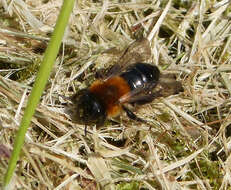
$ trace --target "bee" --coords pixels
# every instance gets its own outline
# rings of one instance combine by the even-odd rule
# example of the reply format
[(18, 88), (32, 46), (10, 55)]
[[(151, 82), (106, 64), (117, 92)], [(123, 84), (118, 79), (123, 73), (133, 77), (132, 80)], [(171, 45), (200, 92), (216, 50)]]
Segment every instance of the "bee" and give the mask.
[(142, 105), (151, 102), (158, 97), (163, 97), (178, 93), (183, 91), (182, 85), (173, 76), (161, 74), (157, 66), (144, 62), (151, 57), (151, 50), (149, 42), (145, 37), (132, 43), (124, 52), (117, 64), (113, 65), (107, 72), (104, 78), (95, 80), (89, 87), (81, 90), (71, 97), (71, 101), (72, 103), (70, 108), (72, 120), (80, 124), (102, 126), (107, 118), (112, 118), (118, 116), (123, 111), (125, 111), (128, 117), (134, 120), (142, 122), (144, 120), (135, 115), (126, 105), (128, 104), (135, 105), (133, 104)]

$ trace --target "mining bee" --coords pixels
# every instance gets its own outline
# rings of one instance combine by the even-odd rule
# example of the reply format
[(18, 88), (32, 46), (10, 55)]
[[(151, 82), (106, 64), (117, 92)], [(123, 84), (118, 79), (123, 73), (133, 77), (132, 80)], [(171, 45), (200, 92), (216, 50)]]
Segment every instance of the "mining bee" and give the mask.
[(109, 69), (107, 71), (104, 77), (96, 80), (87, 88), (80, 90), (70, 98), (72, 103), (69, 110), (71, 110), (71, 117), (76, 123), (88, 125), (94, 125), (99, 126), (103, 125), (106, 119), (115, 117), (119, 115), (121, 111), (125, 111), (128, 117), (137, 121), (145, 121), (137, 116), (125, 105), (129, 104), (134, 105), (134, 104), (141, 105), (148, 103), (159, 97), (164, 97), (181, 92), (183, 89), (181, 83), (177, 81), (172, 75), (167, 75), (161, 74), (157, 66), (144, 62), (151, 57), (151, 50), (149, 42), (145, 37), (132, 43), (124, 52), (118, 62)]

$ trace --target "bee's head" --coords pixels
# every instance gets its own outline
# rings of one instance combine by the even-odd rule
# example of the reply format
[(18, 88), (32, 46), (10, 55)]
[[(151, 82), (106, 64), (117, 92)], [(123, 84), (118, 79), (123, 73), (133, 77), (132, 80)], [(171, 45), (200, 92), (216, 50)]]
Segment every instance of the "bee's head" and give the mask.
[(83, 89), (78, 92), (71, 98), (72, 100), (72, 104), (69, 110), (72, 120), (77, 123), (84, 124), (88, 125), (95, 124), (98, 126), (103, 125), (104, 122), (106, 118), (106, 112), (105, 108), (99, 99), (96, 98), (94, 94), (93, 94), (87, 89)]

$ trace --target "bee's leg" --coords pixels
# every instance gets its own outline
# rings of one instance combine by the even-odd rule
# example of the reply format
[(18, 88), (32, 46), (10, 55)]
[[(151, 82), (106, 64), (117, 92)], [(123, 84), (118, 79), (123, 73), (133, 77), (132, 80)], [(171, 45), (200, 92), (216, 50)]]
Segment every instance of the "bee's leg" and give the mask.
[(126, 112), (127, 116), (131, 119), (139, 122), (143, 122), (145, 123), (148, 122), (144, 120), (135, 115), (133, 112), (126, 107), (124, 106), (122, 106), (123, 110)]
[(98, 79), (103, 79), (105, 76), (105, 69), (98, 69), (95, 74), (95, 78)]
[(84, 135), (87, 136), (87, 125), (85, 125), (84, 131)]

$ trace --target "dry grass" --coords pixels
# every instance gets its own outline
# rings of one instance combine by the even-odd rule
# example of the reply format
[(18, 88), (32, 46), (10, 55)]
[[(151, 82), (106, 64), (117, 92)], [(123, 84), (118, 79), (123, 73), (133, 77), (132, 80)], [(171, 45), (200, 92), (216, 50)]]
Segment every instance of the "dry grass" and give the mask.
[[(131, 1), (106, 1), (89, 0), (76, 3), (64, 41), (64, 45), (60, 51), (54, 70), (26, 136), (26, 141), (14, 176), (13, 189), (119, 189), (230, 189), (231, 179), (230, 174), (231, 162), (230, 153), (231, 143), (230, 139), (231, 75), (230, 55), (231, 49), (230, 43), (231, 39), (230, 7), (229, 0), (185, 1), (175, 0), (169, 1), (149, 0)], [(106, 67), (117, 60), (113, 56), (101, 53), (110, 48), (115, 47), (122, 50), (137, 36), (147, 36), (152, 45), (152, 62), (158, 66), (164, 72), (175, 73), (184, 86), (184, 93), (155, 101), (151, 104), (142, 107), (135, 113), (150, 122), (149, 126), (131, 121), (126, 116), (122, 115), (119, 123), (109, 121), (101, 128), (88, 127), (88, 135), (84, 136), (84, 126), (73, 123), (64, 113), (65, 105), (65, 100), (61, 99), (58, 94), (69, 96), (79, 89), (88, 86), (94, 79), (94, 74), (97, 69)], [(16, 0), (12, 1), (2, 0), (0, 11), (0, 120), (1, 124), (0, 133), (0, 173), (5, 174), (14, 138), (22, 116), (24, 107), (50, 34), (55, 23), (62, 1), (58, 0), (47, 1), (41, 0)], [(4, 176), (0, 175), (0, 184)]]

